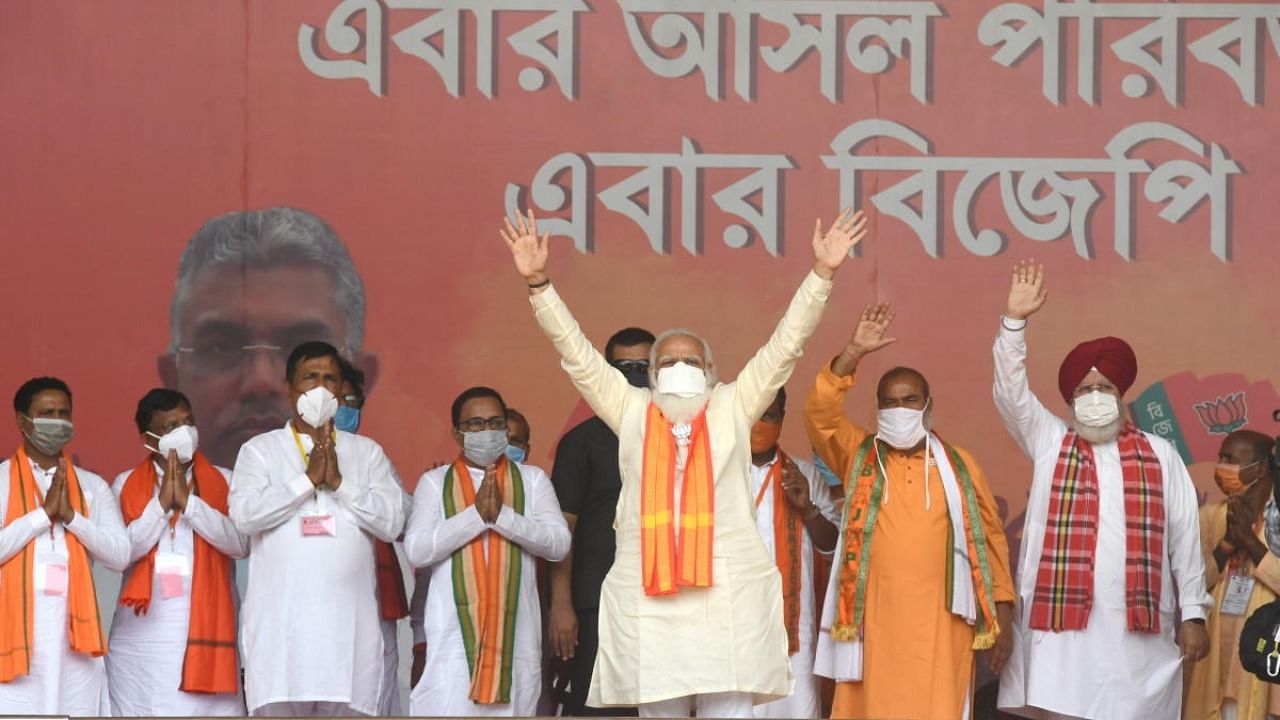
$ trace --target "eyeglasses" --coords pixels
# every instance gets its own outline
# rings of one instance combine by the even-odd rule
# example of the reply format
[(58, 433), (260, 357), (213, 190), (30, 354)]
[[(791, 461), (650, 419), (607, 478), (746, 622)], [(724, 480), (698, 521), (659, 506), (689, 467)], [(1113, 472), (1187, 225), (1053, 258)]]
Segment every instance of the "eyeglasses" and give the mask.
[[(204, 373), (225, 373), (237, 370), (252, 363), (254, 354), (260, 352), (267, 353), (270, 360), (282, 366), (287, 362), (287, 358), (292, 349), (307, 339), (278, 344), (259, 343), (245, 344), (218, 341), (208, 342), (196, 342), (193, 346), (176, 348), (174, 355), (177, 362), (188, 362), (194, 371)], [(350, 356), (349, 348), (340, 347), (339, 352), (344, 356)]]
[(611, 363), (615, 368), (624, 373), (635, 371), (647, 371), (650, 365), (648, 360), (638, 359), (627, 359), (623, 360), (617, 360)]
[(761, 416), (760, 420), (772, 424), (781, 424), (783, 420), (784, 414), (781, 412), (766, 412)]
[(473, 418), (463, 421), (458, 424), (458, 429), (464, 432), (478, 432), (486, 429), (491, 430), (506, 430), (509, 425), (505, 416), (496, 416), (488, 418)]

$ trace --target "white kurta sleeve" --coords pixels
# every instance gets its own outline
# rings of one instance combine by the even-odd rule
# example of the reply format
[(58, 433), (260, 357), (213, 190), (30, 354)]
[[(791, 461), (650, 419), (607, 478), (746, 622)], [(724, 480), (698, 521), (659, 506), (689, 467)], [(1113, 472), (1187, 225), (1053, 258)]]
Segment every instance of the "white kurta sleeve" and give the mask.
[(229, 517), (219, 512), (193, 493), (188, 498), (184, 514), (191, 525), (193, 531), (219, 551), (230, 558), (237, 559), (247, 557), (249, 550), (249, 537), (238, 531)]
[(773, 401), (779, 388), (786, 383), (803, 352), (803, 346), (815, 330), (824, 310), (832, 288), (832, 281), (823, 279), (811, 271), (807, 274), (769, 340), (746, 364), (734, 383), (735, 399), (740, 412), (753, 422), (758, 419)]
[(404, 545), (408, 561), (417, 568), (433, 565), (447, 558), (454, 552), (488, 529), (474, 505), (448, 518), (444, 517), (441, 480), (444, 474), (428, 472), (422, 476), (415, 490), (413, 508), (405, 534)]
[(993, 399), (1004, 424), (1017, 443), (1033, 461), (1046, 452), (1054, 452), (1066, 429), (1065, 423), (1047, 409), (1030, 389), (1025, 365), (1027, 350), (1024, 330), (1010, 330), (1002, 325), (997, 335), (993, 349), (994, 369)]
[(93, 559), (108, 569), (123, 573), (130, 561), (130, 550), (129, 541), (118, 504), (112, 491), (100, 477), (77, 468), (76, 472), (82, 489), (92, 492), (88, 518), (76, 512), (72, 521), (66, 525), (66, 529), (77, 537)]
[(236, 528), (241, 532), (251, 536), (273, 528), (295, 517), (298, 510), (315, 492), (315, 487), (304, 472), (299, 472), (283, 482), (272, 482), (267, 461), (256, 448), (246, 444), (240, 450), (232, 476), (229, 497), (229, 515)]
[(33, 510), (0, 529), (0, 563), (6, 562), (24, 548), (33, 538), (50, 527), (51, 521), (41, 506)]
[(552, 485), (544, 471), (536, 467), (522, 466), (526, 487), (531, 490), (533, 513), (523, 515), (516, 513), (512, 507), (504, 504), (493, 526), (494, 530), (534, 555), (556, 563), (567, 555), (571, 540), (571, 534), (560, 507)]
[(364, 459), (354, 468), (357, 473), (366, 473), (360, 482), (350, 483), (343, 471), (343, 481), (333, 493), (334, 498), (355, 516), (357, 524), (379, 540), (392, 543), (398, 538), (404, 526), (404, 492), (393, 467), (380, 447), (372, 445), (370, 456)]
[(1201, 547), (1198, 499), (1194, 485), (1177, 451), (1167, 441), (1148, 435), (1157, 450), (1164, 474), (1166, 525), (1166, 540), (1172, 577), (1177, 591), (1182, 620), (1205, 619), (1207, 609), (1213, 602), (1206, 590), (1204, 560)]
[(562, 358), (561, 364), (582, 396), (595, 412), (613, 431), (617, 433), (628, 402), (646, 399), (648, 392), (631, 386), (622, 373), (607, 362), (603, 355), (592, 346), (552, 285), (541, 293), (530, 296), (535, 318), (546, 336), (550, 339)]
[[(841, 526), (841, 508), (837, 506), (831, 495), (829, 487), (814, 464), (800, 459), (792, 458), (808, 481), (810, 489), (810, 499), (819, 510), (822, 516), (835, 525), (838, 531)], [(827, 549), (818, 548), (815, 543), (814, 548), (824, 556), (834, 555), (835, 547)], [(839, 539), (836, 544), (838, 547)]]
[(129, 562), (133, 563), (149, 553), (161, 539), (166, 523), (166, 516), (159, 503), (158, 499), (153, 497), (145, 507), (143, 513), (132, 522), (127, 525), (126, 531), (129, 543)]

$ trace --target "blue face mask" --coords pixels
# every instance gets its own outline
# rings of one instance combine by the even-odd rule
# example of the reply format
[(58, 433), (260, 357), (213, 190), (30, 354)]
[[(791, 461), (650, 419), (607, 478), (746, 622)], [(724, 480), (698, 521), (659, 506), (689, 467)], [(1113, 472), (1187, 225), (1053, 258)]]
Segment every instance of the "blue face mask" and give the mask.
[(335, 429), (346, 432), (354, 433), (359, 429), (361, 409), (350, 406), (340, 405), (333, 419)]
[(814, 459), (814, 464), (821, 475), (829, 486), (837, 486), (841, 485), (841, 481), (836, 475), (826, 464), (821, 457), (815, 454)]
[(508, 444), (505, 451), (507, 457), (511, 462), (520, 463), (524, 463), (526, 459), (527, 454), (524, 448)]

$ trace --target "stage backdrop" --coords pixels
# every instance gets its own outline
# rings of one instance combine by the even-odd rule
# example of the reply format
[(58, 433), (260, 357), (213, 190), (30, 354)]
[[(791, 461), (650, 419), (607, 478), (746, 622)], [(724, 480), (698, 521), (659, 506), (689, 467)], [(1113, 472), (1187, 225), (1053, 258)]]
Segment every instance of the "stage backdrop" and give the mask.
[[(143, 457), (131, 416), (138, 396), (165, 381), (193, 395), (205, 445), (230, 465), (238, 439), (283, 421), (283, 368), (268, 346), (293, 337), (254, 329), (302, 318), (353, 352), (374, 378), (362, 430), (384, 444), (410, 489), (426, 465), (455, 456), (448, 413), (452, 397), (471, 384), (492, 385), (533, 422), (533, 462), (549, 468), (555, 441), (582, 407), (531, 316), (524, 285), (497, 233), (504, 212), (532, 206), (553, 233), (550, 276), (597, 346), (621, 326), (691, 326), (711, 339), (722, 379), (731, 379), (768, 335), (811, 262), (809, 240), (816, 217), (829, 222), (844, 205), (866, 209), (872, 232), (840, 274), (827, 312), (792, 380), (784, 443), (795, 454), (809, 453), (799, 416), (816, 370), (842, 347), (865, 303), (893, 302), (897, 344), (865, 361), (847, 410), (859, 423), (874, 420), (873, 380), (892, 364), (918, 367), (933, 383), (936, 429), (981, 460), (1017, 531), (1030, 472), (991, 405), (991, 348), (1015, 260), (1033, 257), (1046, 263), (1050, 301), (1028, 326), (1031, 386), (1052, 410), (1069, 412), (1055, 390), (1058, 361), (1079, 340), (1110, 334), (1127, 338), (1139, 354), (1139, 381), (1127, 397), (1144, 426), (1177, 442), (1201, 489), (1216, 498), (1210, 471), (1221, 436), (1240, 426), (1276, 433), (1277, 193), (1280, 189), (1280, 3), (833, 0), (204, 0), (191, 2), (12, 0), (0, 4), (0, 221), (5, 339), (0, 381), (6, 393), (34, 374), (61, 375), (75, 389), (76, 456), (109, 478)], [(215, 215), (285, 205), (324, 218), (348, 249), (368, 300), (361, 339), (353, 296), (304, 264), (224, 270), (171, 317), (180, 255), (197, 230)], [(230, 340), (181, 337), (208, 315), (220, 316)]]

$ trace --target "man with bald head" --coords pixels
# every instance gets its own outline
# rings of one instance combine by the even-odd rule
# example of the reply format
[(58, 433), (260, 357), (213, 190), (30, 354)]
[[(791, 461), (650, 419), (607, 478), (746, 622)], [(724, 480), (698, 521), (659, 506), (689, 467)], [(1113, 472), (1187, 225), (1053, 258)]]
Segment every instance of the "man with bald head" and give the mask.
[(826, 234), (816, 227), (812, 241), (814, 263), (768, 343), (746, 364), (734, 382), (717, 385), (716, 367), (707, 342), (689, 330), (670, 330), (656, 337), (650, 357), (651, 389), (634, 386), (590, 344), (547, 277), (547, 235), (538, 236), (532, 214), (507, 221), (502, 234), (520, 274), (527, 282), (535, 318), (562, 357), (562, 365), (594, 412), (618, 435), (621, 488), (615, 519), (617, 552), (602, 586), (599, 610), (599, 647), (586, 703), (591, 706), (638, 706), (642, 717), (687, 717), (696, 706), (697, 717), (751, 717), (752, 706), (791, 694), (792, 686), (780, 575), (758, 536), (750, 493), (751, 429), (789, 377), (825, 307), (835, 272), (864, 233), (861, 215), (845, 211)]
[(1065, 357), (1059, 370), (1058, 389), (1071, 414), (1065, 421), (1042, 404), (1027, 383), (1025, 331), (1029, 317), (1041, 308), (1046, 298), (1043, 267), (1024, 262), (1017, 266), (994, 348), (994, 401), (1005, 425), (1035, 466), (1027, 504), (1018, 577), (1018, 611), (1012, 655), (1001, 679), (998, 707), (1035, 718), (1177, 718), (1181, 707), (1183, 666), (1202, 659), (1210, 647), (1204, 621), (1208, 604), (1200, 545), (1196, 490), (1176, 449), (1164, 439), (1138, 430), (1122, 400), (1138, 375), (1135, 353), (1125, 341), (1110, 336), (1079, 344)]
[(1236, 430), (1223, 438), (1213, 478), (1225, 498), (1205, 504), (1200, 513), (1201, 542), (1207, 587), (1214, 600), (1207, 617), (1207, 629), (1212, 642), (1205, 662), (1198, 663), (1192, 670), (1183, 715), (1187, 720), (1220, 717), (1224, 720), (1259, 720), (1280, 717), (1280, 688), (1244, 671), (1236, 656), (1245, 619), (1258, 608), (1275, 600), (1280, 592), (1280, 515), (1275, 498), (1274, 439), (1254, 430)]
[(969, 453), (942, 441), (931, 429), (932, 397), (927, 380), (918, 370), (897, 366), (882, 374), (876, 389), (877, 427), (874, 434), (848, 420), (843, 405), (861, 358), (895, 341), (885, 335), (894, 315), (887, 303), (866, 307), (847, 346), (821, 370), (805, 404), (805, 422), (812, 444), (824, 461), (846, 482), (847, 502), (819, 631), (815, 673), (836, 679), (831, 718), (916, 718), (920, 720), (949, 720), (971, 716), (974, 650), (989, 649), (988, 662), (997, 674), (1010, 654), (1014, 593), (1004, 532), (997, 505), (981, 468)]

